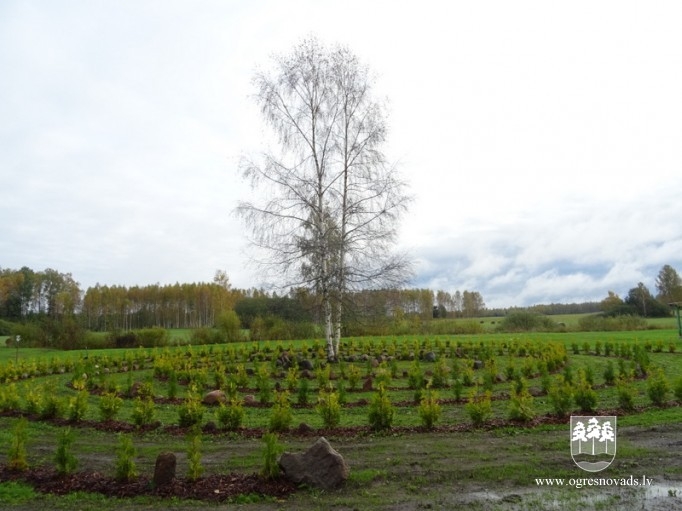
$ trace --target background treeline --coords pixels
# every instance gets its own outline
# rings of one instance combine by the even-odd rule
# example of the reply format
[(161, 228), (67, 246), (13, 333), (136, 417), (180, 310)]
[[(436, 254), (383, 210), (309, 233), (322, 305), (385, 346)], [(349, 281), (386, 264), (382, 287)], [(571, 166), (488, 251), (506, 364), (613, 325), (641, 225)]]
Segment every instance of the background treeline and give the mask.
[[(232, 288), (225, 272), (218, 270), (211, 282), (186, 284), (134, 286), (110, 286), (98, 284), (83, 291), (70, 273), (62, 273), (52, 269), (37, 271), (24, 267), (18, 270), (0, 269), (0, 335), (21, 335), (23, 343), (69, 349), (93, 344), (91, 332), (108, 332), (107, 346), (163, 345), (170, 339), (161, 332), (168, 329), (192, 329), (195, 342), (223, 342), (248, 337), (256, 340), (311, 338), (321, 336), (319, 297), (305, 289), (292, 289), (283, 294), (256, 289), (242, 290)], [(563, 328), (545, 317), (557, 314), (599, 313), (602, 318), (633, 317), (662, 317), (671, 315), (670, 302), (682, 302), (682, 282), (676, 270), (666, 264), (656, 278), (657, 295), (652, 293), (640, 282), (622, 298), (612, 290), (601, 302), (539, 305), (524, 308), (488, 309), (479, 291), (450, 292), (425, 289), (384, 289), (359, 291), (345, 296), (347, 314), (343, 327), (345, 336), (378, 335), (479, 333), (483, 328), (473, 318), (502, 316), (508, 320), (496, 324), (510, 330)], [(624, 323), (604, 320), (592, 320), (592, 328), (605, 328)]]

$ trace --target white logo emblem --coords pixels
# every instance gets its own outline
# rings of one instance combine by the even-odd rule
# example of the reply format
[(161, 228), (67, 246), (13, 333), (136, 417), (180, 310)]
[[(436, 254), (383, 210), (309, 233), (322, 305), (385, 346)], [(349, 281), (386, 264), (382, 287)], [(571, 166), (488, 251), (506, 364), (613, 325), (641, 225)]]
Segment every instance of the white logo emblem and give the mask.
[(589, 472), (598, 472), (608, 467), (615, 460), (616, 450), (616, 416), (570, 416), (570, 434), (571, 456), (575, 463), (582, 469)]

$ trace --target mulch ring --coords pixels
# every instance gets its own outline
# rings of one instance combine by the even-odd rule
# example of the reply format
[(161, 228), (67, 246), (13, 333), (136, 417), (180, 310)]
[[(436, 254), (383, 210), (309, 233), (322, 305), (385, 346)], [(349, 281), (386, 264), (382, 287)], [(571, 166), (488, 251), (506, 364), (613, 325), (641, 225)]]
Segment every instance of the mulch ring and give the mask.
[(194, 481), (176, 478), (169, 484), (155, 488), (151, 479), (141, 476), (127, 482), (120, 482), (111, 477), (98, 472), (79, 472), (68, 475), (59, 475), (54, 468), (42, 467), (31, 468), (23, 472), (13, 471), (2, 465), (0, 469), (0, 482), (21, 481), (31, 485), (37, 492), (61, 495), (79, 491), (99, 493), (108, 497), (127, 498), (141, 496), (156, 496), (164, 498), (174, 498), (221, 502), (236, 498), (241, 495), (256, 495), (280, 499), (284, 498), (296, 491), (297, 487), (291, 482), (283, 478), (268, 480), (256, 474), (244, 474), (236, 473), (211, 475)]

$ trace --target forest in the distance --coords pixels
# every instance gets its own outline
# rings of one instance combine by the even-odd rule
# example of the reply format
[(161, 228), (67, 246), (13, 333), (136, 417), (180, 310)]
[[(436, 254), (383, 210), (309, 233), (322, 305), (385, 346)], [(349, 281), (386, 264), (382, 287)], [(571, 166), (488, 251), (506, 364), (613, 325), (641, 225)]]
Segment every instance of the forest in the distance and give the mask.
[[(93, 332), (110, 332), (109, 345), (134, 345), (143, 341), (147, 344), (163, 344), (161, 329), (193, 329), (196, 342), (218, 342), (242, 339), (246, 334), (252, 339), (283, 339), (315, 337), (319, 335), (320, 311), (318, 297), (308, 289), (298, 288), (282, 292), (233, 288), (226, 273), (218, 270), (210, 282), (163, 285), (157, 284), (134, 287), (98, 285), (83, 290), (71, 274), (49, 269), (38, 271), (24, 267), (17, 270), (0, 268), (0, 335), (9, 336), (21, 335), (24, 345), (44, 345), (70, 349), (94, 343), (87, 335)], [(467, 290), (451, 292), (426, 289), (388, 289), (366, 290), (349, 293), (345, 298), (348, 314), (343, 326), (345, 335), (383, 335), (409, 333), (477, 333), (476, 321), (451, 321), (484, 317), (533, 316), (597, 313), (604, 317), (664, 317), (672, 315), (670, 303), (682, 302), (682, 280), (676, 270), (665, 264), (657, 275), (655, 296), (640, 282), (622, 298), (611, 290), (602, 301), (564, 304), (557, 303), (502, 309), (487, 308), (480, 292)], [(155, 333), (146, 333), (151, 340), (132, 338), (124, 332), (157, 329)], [(552, 329), (552, 321), (534, 321), (526, 329)]]

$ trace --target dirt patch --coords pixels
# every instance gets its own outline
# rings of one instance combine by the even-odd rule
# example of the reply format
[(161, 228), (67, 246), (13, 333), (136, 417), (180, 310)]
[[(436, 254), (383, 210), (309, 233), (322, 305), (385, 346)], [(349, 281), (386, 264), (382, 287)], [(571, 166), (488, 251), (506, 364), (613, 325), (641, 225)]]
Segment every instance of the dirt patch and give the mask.
[(236, 473), (209, 476), (192, 481), (176, 478), (169, 484), (159, 487), (154, 487), (153, 483), (148, 477), (139, 477), (127, 482), (122, 482), (98, 472), (79, 472), (68, 475), (61, 475), (51, 468), (42, 467), (32, 468), (23, 472), (12, 471), (4, 467), (0, 467), (0, 482), (19, 481), (30, 484), (36, 491), (60, 495), (78, 491), (99, 493), (108, 497), (125, 498), (123, 497), (152, 496), (219, 502), (229, 501), (241, 495), (255, 495), (281, 499), (296, 491), (296, 486), (284, 478), (266, 479), (256, 474), (247, 475)]

